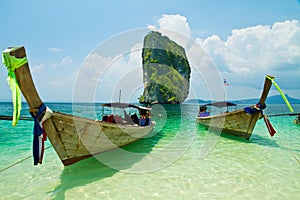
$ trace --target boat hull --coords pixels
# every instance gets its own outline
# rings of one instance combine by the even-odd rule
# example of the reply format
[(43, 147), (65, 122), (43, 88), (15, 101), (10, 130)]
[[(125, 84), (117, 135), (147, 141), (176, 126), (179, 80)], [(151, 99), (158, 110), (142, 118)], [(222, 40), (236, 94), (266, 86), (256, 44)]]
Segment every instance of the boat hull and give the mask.
[(262, 117), (261, 113), (257, 112), (252, 114), (248, 114), (242, 109), (224, 114), (212, 116), (202, 117), (197, 117), (196, 119), (197, 123), (205, 126), (209, 128), (209, 130), (225, 133), (249, 140), (257, 121)]
[(45, 121), (43, 125), (49, 139), (62, 162), (65, 166), (70, 165), (78, 161), (94, 155), (130, 144), (144, 137), (154, 129), (154, 123), (148, 126), (144, 126), (116, 124), (101, 121), (78, 117), (71, 115), (55, 112), (54, 112), (49, 119)]

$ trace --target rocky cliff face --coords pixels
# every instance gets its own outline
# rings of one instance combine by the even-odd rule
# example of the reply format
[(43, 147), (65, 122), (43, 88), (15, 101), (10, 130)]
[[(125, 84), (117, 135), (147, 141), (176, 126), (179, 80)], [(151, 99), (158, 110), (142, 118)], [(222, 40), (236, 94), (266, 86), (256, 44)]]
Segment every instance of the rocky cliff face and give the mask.
[(162, 36), (159, 32), (152, 31), (144, 37), (144, 45), (142, 54), (143, 62), (143, 74), (144, 90), (143, 94), (140, 98), (140, 103), (145, 103), (150, 104), (154, 103), (169, 104), (176, 104), (181, 103), (185, 100), (188, 95), (189, 89), (189, 82), (191, 70), (185, 53), (184, 49), (166, 36)]

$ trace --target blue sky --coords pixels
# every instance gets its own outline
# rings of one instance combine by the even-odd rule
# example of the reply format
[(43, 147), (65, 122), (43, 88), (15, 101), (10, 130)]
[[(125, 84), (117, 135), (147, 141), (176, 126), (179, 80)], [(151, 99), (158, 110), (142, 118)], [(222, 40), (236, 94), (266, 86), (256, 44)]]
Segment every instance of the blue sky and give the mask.
[[(217, 67), (221, 77), (226, 78), (230, 85), (226, 90), (227, 99), (240, 99), (257, 97), (260, 93), (264, 73), (274, 74), (278, 83), (290, 97), (300, 98), (300, 88), (299, 84), (300, 70), (300, 3), (296, 0), (284, 0), (264, 1), (258, 0), (248, 1), (228, 0), (224, 1), (210, 0), (160, 0), (144, 1), (132, 0), (120, 1), (112, 0), (108, 1), (96, 0), (79, 1), (63, 0), (42, 1), (26, 0), (22, 1), (12, 0), (1, 0), (0, 5), (1, 28), (0, 35), (0, 47), (1, 51), (10, 46), (25, 45), (36, 86), (41, 96), (44, 101), (71, 101), (74, 97), (74, 87), (78, 73), (89, 57), (100, 45), (115, 38), (125, 32), (143, 28), (154, 28), (158, 30), (162, 28), (172, 29), (187, 36), (196, 42), (205, 50)], [(0, 67), (0, 99), (10, 99), (10, 92), (6, 82), (6, 68)], [(96, 92), (95, 100), (104, 101), (110, 100), (109, 91)], [(205, 87), (195, 76), (192, 80), (193, 88)], [(211, 97), (203, 95), (189, 96), (207, 99)], [(279, 94), (274, 90), (271, 94)]]

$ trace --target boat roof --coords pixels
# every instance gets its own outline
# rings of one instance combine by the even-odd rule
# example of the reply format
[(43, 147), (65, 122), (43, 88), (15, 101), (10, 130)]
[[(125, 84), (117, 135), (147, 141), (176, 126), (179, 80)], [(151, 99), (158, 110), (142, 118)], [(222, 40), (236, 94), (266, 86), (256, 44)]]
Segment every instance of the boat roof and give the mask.
[(132, 104), (124, 103), (116, 102), (112, 102), (114, 103), (109, 103), (101, 104), (101, 106), (106, 107), (125, 108), (123, 109), (127, 108), (131, 108), (129, 107), (135, 108), (141, 110), (151, 110), (151, 108), (141, 106)]
[(221, 107), (236, 106), (237, 104), (229, 102), (228, 102), (222, 101), (224, 102), (214, 102), (206, 104), (204, 105), (207, 106), (213, 106), (221, 108)]

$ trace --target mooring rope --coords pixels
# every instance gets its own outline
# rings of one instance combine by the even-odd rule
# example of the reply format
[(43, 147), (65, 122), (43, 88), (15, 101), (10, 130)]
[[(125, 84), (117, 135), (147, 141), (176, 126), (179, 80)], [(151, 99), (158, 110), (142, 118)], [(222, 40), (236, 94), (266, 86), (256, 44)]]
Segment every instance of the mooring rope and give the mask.
[[(4, 120), (11, 121), (13, 120), (13, 116), (0, 115), (0, 120)], [(20, 120), (22, 120), (33, 121), (32, 117), (21, 116), (19, 119)]]
[(279, 137), (282, 143), (285, 145), (286, 149), (288, 149), (289, 152), (299, 165), (300, 165), (300, 161), (297, 157), (292, 151), (289, 146), (284, 140), (283, 138)]
[[(6, 170), (20, 163), (21, 163), (30, 158), (32, 158), (33, 155), (29, 155), (31, 156), (28, 156), (22, 159), (21, 160), (14, 163), (0, 170), (0, 174), (1, 173)], [(46, 146), (45, 150), (53, 146), (51, 145), (47, 147)]]
[(274, 114), (268, 115), (268, 117), (272, 117), (283, 116), (293, 116), (300, 115), (300, 113), (282, 113), (280, 114)]

